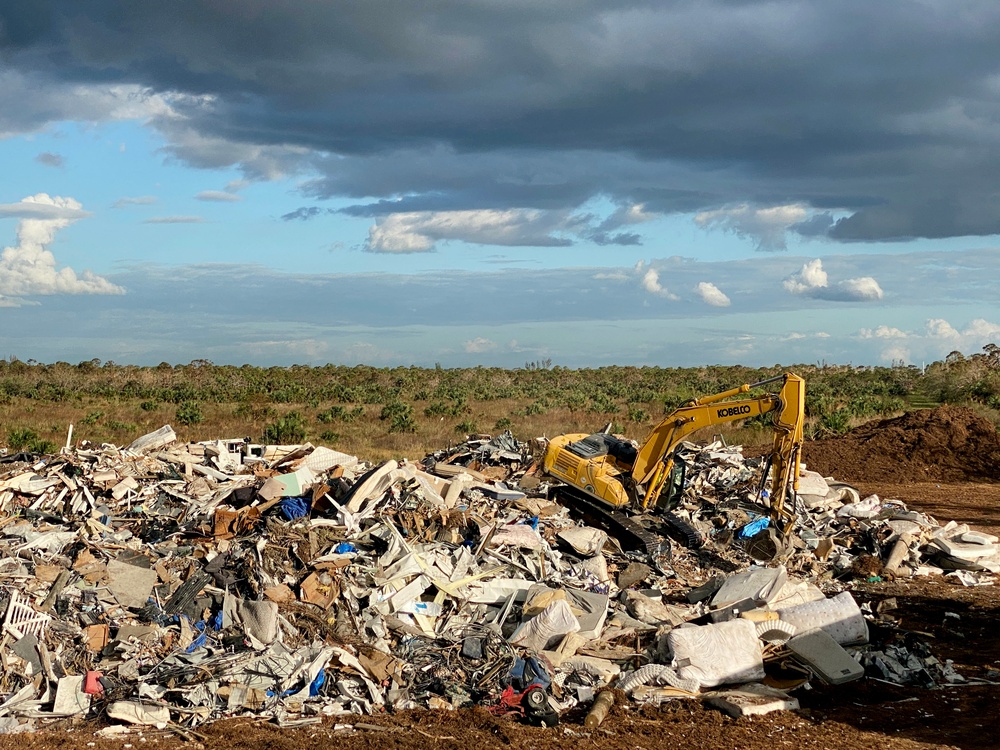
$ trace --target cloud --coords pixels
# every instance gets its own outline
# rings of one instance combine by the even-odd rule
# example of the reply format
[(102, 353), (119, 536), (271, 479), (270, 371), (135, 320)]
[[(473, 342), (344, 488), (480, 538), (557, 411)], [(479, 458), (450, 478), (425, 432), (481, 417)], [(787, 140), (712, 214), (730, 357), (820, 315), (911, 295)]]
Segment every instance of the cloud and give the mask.
[(716, 228), (731, 232), (742, 238), (748, 238), (754, 241), (758, 250), (776, 251), (786, 249), (786, 233), (790, 228), (803, 222), (809, 214), (805, 206), (797, 204), (757, 208), (744, 204), (736, 207), (700, 212), (694, 218), (695, 222), (704, 228)]
[(304, 221), (329, 212), (329, 209), (325, 209), (315, 206), (310, 206), (306, 207), (301, 207), (291, 212), (282, 215), (281, 219), (285, 221), (300, 220)]
[(21, 202), (10, 204), (0, 204), (0, 217), (14, 217), (24, 219), (32, 219), (56, 221), (65, 221), (67, 225), (75, 220), (88, 217), (89, 213), (83, 210), (81, 204), (72, 199), (53, 198), (44, 192), (24, 198)]
[(949, 322), (943, 319), (928, 319), (926, 325), (926, 333), (927, 337), (935, 339), (958, 339), (962, 335)]
[(833, 286), (829, 285), (827, 273), (823, 269), (821, 259), (817, 258), (804, 264), (800, 272), (787, 277), (783, 283), (784, 288), (791, 293), (822, 300), (850, 302), (879, 300), (883, 298), (883, 291), (877, 281), (871, 277), (863, 277), (848, 279), (838, 282)]
[(35, 161), (46, 166), (60, 168), (65, 165), (65, 160), (63, 156), (59, 154), (51, 152), (42, 152), (35, 157)]
[(457, 240), (471, 243), (510, 246), (566, 246), (572, 244), (570, 240), (554, 234), (568, 227), (568, 218), (565, 214), (524, 209), (394, 213), (384, 217), (371, 226), (365, 249), (370, 252), (389, 253), (431, 252), (439, 240)]
[(721, 307), (728, 307), (731, 303), (730, 298), (710, 282), (699, 282), (695, 290), (701, 299), (706, 303), (712, 306)]
[[(59, 76), (68, 70), (50, 71), (42, 70), (32, 64), (18, 65), (18, 61), (5, 57), (5, 65), (0, 71), (0, 138), (22, 133), (32, 133), (44, 129), (48, 124), (67, 121), (88, 122), (101, 122), (131, 120), (144, 120), (171, 111), (171, 96), (168, 90), (153, 91), (151, 86), (132, 83), (111, 83), (87, 76), (78, 78), (70, 76), (64, 80)], [(5, 18), (10, 19), (16, 12), (5, 9)]]
[(637, 245), (642, 244), (642, 238), (637, 232), (620, 232), (614, 231), (624, 226), (635, 225), (654, 220), (659, 214), (648, 211), (643, 203), (629, 203), (618, 207), (592, 231), (584, 232), (585, 237), (599, 245)]
[(196, 215), (170, 215), (166, 216), (152, 217), (143, 220), (143, 224), (185, 224), (204, 223), (204, 218)]
[(85, 269), (80, 276), (70, 267), (57, 268), (55, 257), (47, 247), (52, 244), (57, 232), (89, 214), (82, 210), (81, 204), (72, 198), (54, 196), (41, 193), (23, 199), (24, 212), (19, 214), (15, 209), (18, 204), (0, 205), (0, 213), (22, 216), (16, 227), (17, 244), (5, 247), (0, 258), (0, 302), (9, 307), (25, 304), (24, 298), (38, 295), (123, 294), (124, 289)]
[(272, 361), (276, 358), (285, 360), (290, 358), (296, 361), (317, 361), (330, 355), (330, 347), (329, 342), (308, 338), (290, 340), (286, 339), (274, 340), (257, 340), (249, 342), (245, 345), (247, 352)]
[(860, 301), (879, 300), (883, 298), (883, 291), (877, 281), (871, 277), (861, 277), (863, 278), (848, 279), (837, 283), (837, 299), (842, 299), (846, 301)]
[(208, 202), (238, 202), (242, 200), (242, 196), (230, 192), (224, 191), (207, 190), (199, 192), (195, 196), (196, 200)]
[[(141, 364), (190, 361), (211, 350), (215, 363), (279, 365), (328, 362), (397, 365), (493, 366), (518, 367), (529, 361), (548, 358), (564, 367), (587, 367), (607, 364), (693, 366), (718, 363), (763, 366), (814, 361), (861, 365), (877, 363), (882, 349), (904, 344), (915, 364), (941, 359), (953, 350), (976, 352), (987, 342), (973, 338), (997, 329), (1000, 313), (991, 281), (1000, 265), (996, 252), (952, 251), (879, 256), (862, 253), (822, 259), (831, 279), (900, 271), (893, 284), (909, 284), (897, 294), (916, 303), (897, 307), (851, 306), (817, 319), (812, 299), (773, 291), (789, 259), (772, 256), (710, 263), (680, 256), (651, 261), (661, 283), (693, 303), (698, 282), (710, 278), (720, 289), (740, 288), (740, 308), (707, 308), (701, 304), (659, 303), (640, 287), (648, 265), (623, 269), (628, 285), (593, 278), (594, 268), (447, 270), (406, 276), (391, 267), (380, 273), (284, 273), (248, 263), (183, 265), (135, 263), (121, 267), (107, 280), (128, 290), (128, 295), (91, 297), (62, 295), (40, 298), (45, 304), (4, 310), (6, 347), (22, 359), (77, 361), (94, 357)], [(925, 317), (943, 320), (968, 339), (936, 339), (927, 335)], [(907, 338), (861, 338), (858, 328), (881, 325), (908, 333)], [(489, 352), (466, 353), (463, 344), (478, 338), (499, 343)], [(244, 304), (266, 288), (267, 306)], [(923, 308), (934, 311), (913, 323), (909, 318)], [(938, 269), (942, 259), (952, 264), (945, 276)], [(308, 342), (326, 343), (325, 351)], [(803, 336), (789, 343), (791, 332)], [(299, 350), (291, 342), (306, 341)]]
[(873, 329), (869, 328), (862, 328), (859, 333), (862, 338), (869, 339), (873, 338), (886, 339), (907, 338), (910, 334), (898, 328), (884, 325), (880, 325)]
[(122, 208), (135, 205), (152, 205), (156, 203), (158, 199), (154, 196), (148, 196), (123, 197), (118, 199), (112, 204), (112, 208)]
[(981, 318), (971, 321), (963, 334), (979, 342), (1000, 342), (1000, 325), (991, 322)]
[(496, 350), (498, 345), (495, 341), (482, 337), (478, 337), (464, 342), (463, 348), (466, 353), (474, 354), (490, 352)]
[[(4, 8), (5, 57), (0, 79), (0, 135), (37, 132), (54, 123), (132, 119), (149, 124), (166, 140), (165, 155), (201, 168), (236, 168), (250, 181), (308, 174), (317, 196), (407, 202), (405, 210), (446, 211), (529, 208), (572, 212), (597, 195), (621, 205), (642, 203), (649, 212), (701, 214), (702, 225), (753, 239), (761, 249), (781, 249), (788, 231), (846, 241), (998, 234), (1000, 222), (994, 178), (1000, 168), (996, 82), (1000, 73), (1000, 11), (992, 0), (968, 0), (957, 14), (946, 2), (858, 4), (847, 14), (836, 4), (805, 0), (684, 3), (470, 3), (448, 0), (432, 4), (379, 0), (377, 12), (346, 11), (340, 4), (254, 4), (249, 12), (230, 3), (197, 3), (198, 13), (172, 13), (170, 5), (109, 0), (96, 5), (54, 4), (40, 12), (30, 3)], [(635, 232), (597, 229), (593, 242), (635, 243)], [(795, 206), (808, 212), (795, 221)]]
[(672, 301), (676, 301), (680, 298), (673, 294), (665, 287), (661, 285), (658, 271), (652, 268), (647, 268), (643, 274), (640, 283), (642, 288), (650, 294), (656, 295)]
[(861, 328), (857, 335), (862, 339), (878, 339), (892, 342), (878, 353), (881, 362), (899, 362), (926, 361), (942, 358), (952, 351), (973, 352), (982, 348), (985, 344), (1000, 341), (1000, 325), (983, 318), (972, 319), (964, 328), (957, 327), (944, 318), (928, 318), (922, 330), (904, 330), (893, 326), (881, 325), (875, 328)]
[(899, 345), (894, 345), (883, 349), (880, 353), (880, 360), (884, 363), (890, 364), (899, 363), (905, 363), (910, 362), (912, 356), (911, 351), (908, 347)]

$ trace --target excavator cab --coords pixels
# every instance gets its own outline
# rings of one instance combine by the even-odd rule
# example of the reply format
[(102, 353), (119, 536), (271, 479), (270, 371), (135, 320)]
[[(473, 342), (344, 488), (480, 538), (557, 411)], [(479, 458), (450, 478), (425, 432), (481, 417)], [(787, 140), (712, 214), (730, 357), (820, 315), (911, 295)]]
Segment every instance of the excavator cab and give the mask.
[(602, 432), (593, 434), (571, 443), (566, 446), (566, 450), (581, 458), (588, 460), (607, 455), (615, 459), (624, 470), (630, 470), (634, 464), (639, 450), (629, 441)]

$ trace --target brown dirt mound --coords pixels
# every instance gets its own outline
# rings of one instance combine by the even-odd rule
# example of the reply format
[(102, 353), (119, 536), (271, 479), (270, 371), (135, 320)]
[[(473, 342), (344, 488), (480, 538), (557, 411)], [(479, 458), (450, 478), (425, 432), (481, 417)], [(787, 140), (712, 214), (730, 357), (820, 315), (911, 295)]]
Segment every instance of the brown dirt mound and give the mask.
[(867, 423), (856, 428), (844, 436), (807, 442), (803, 448), (803, 457), (809, 469), (842, 481), (855, 482), (1000, 481), (1000, 434), (992, 423), (967, 407), (943, 406), (938, 408), (910, 412), (899, 417)]

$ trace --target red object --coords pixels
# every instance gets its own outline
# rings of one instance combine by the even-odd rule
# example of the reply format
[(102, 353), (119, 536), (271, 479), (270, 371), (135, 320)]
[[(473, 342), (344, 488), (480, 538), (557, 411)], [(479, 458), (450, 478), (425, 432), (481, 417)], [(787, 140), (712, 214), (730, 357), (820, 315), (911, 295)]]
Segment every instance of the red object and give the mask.
[(495, 705), (488, 708), (491, 713), (496, 716), (502, 716), (511, 714), (524, 715), (524, 710), (521, 701), (524, 695), (528, 691), (519, 692), (515, 691), (513, 687), (507, 686), (502, 693), (499, 702)]
[(97, 671), (87, 671), (85, 676), (84, 693), (93, 695), (103, 693), (103, 687), (99, 681), (102, 677), (104, 673)]

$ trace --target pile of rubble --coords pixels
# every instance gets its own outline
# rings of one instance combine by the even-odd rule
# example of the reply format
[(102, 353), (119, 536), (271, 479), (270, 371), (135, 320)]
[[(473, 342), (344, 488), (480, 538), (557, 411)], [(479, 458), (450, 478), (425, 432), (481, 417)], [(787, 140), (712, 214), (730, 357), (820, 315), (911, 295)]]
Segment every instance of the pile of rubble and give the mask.
[(705, 700), (735, 715), (798, 706), (788, 691), (816, 679), (835, 685), (870, 674), (899, 682), (930, 684), (963, 679), (929, 653), (900, 642), (869, 643), (869, 622), (892, 623), (891, 609), (863, 612), (847, 589), (846, 579), (955, 570), (969, 582), (985, 583), (1000, 564), (997, 539), (933, 519), (806, 472), (802, 479), (795, 551), (780, 566), (756, 567), (741, 545), (749, 530), (765, 523), (766, 511), (752, 499), (761, 479), (762, 462), (744, 459), (739, 447), (684, 445), (681, 456), (689, 468), (682, 513), (708, 540), (702, 550), (675, 549), (655, 559), (624, 549), (604, 531), (575, 521), (539, 470), (538, 451), (506, 434), (480, 437), (416, 463), (389, 461), (376, 466), (324, 447), (251, 445), (245, 440), (181, 444), (168, 426), (123, 447), (84, 444), (52, 456), (6, 456), (0, 480), (0, 732), (25, 731), (53, 719), (100, 717), (121, 724), (165, 727), (181, 732), (224, 716), (257, 715), (291, 726), (333, 715), (477, 705), (551, 726), (567, 708), (591, 703), (604, 687), (618, 687), (636, 701), (655, 702), (681, 697)]

